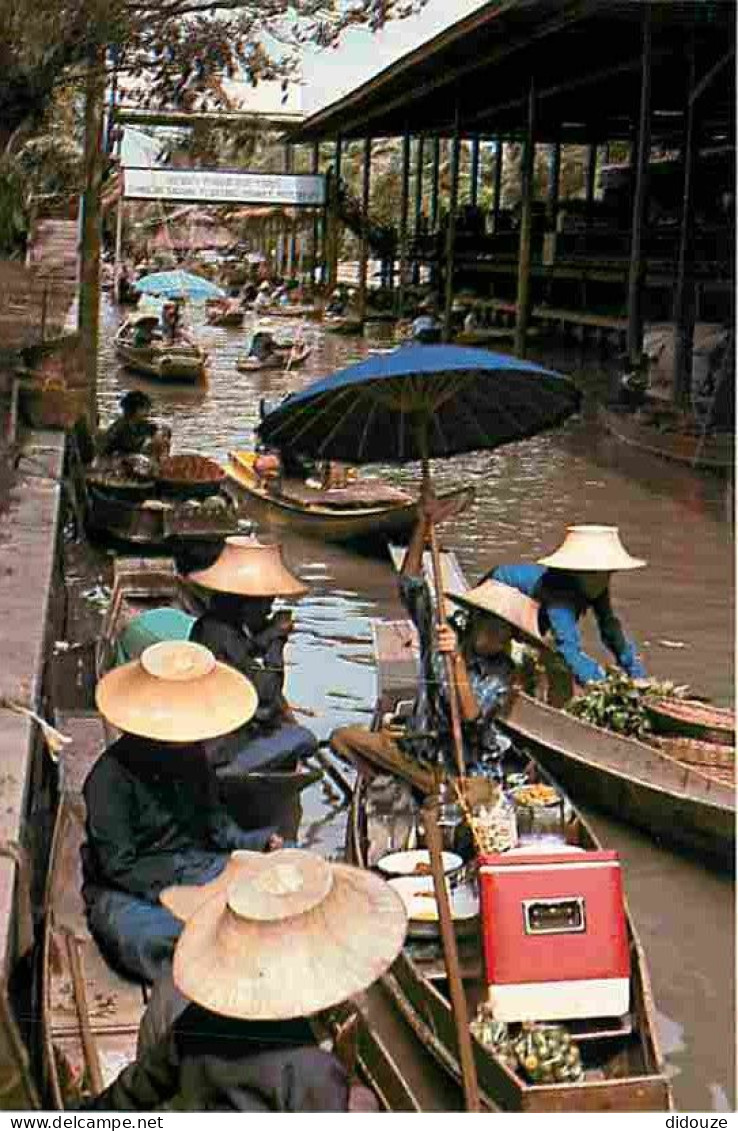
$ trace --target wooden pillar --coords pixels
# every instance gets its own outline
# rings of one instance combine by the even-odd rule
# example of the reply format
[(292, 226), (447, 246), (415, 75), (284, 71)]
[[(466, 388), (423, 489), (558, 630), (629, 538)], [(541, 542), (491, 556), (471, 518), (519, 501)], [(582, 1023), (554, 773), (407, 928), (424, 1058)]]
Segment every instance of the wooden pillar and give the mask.
[(335, 141), (334, 169), (331, 186), (331, 198), (329, 212), (329, 223), (330, 231), (328, 241), (329, 250), (327, 283), (329, 290), (335, 288), (338, 278), (338, 268), (340, 237), (339, 198), (341, 186), (342, 140), (339, 134)]
[(694, 188), (695, 166), (698, 147), (695, 102), (692, 96), (695, 84), (695, 62), (694, 45), (690, 44), (686, 70), (687, 75), (685, 107), (685, 124), (682, 151), (683, 175), (682, 208), (676, 284), (674, 299), (674, 360), (672, 398), (677, 408), (689, 408), (693, 359), (693, 342), (696, 317), (694, 267)]
[(438, 224), (439, 200), (440, 162), (440, 139), (437, 135), (433, 139), (430, 211), (429, 225), (430, 231), (435, 232)]
[(561, 144), (558, 140), (550, 149), (549, 160), (549, 171), (547, 201), (550, 226), (555, 227), (558, 208), (561, 162)]
[(503, 169), (504, 151), (502, 138), (498, 136), (496, 143), (495, 165), (493, 187), (493, 230), (497, 232), (501, 200), (502, 174)]
[(627, 339), (627, 351), (629, 363), (634, 366), (640, 364), (643, 336), (643, 312), (642, 308), (643, 280), (642, 243), (647, 210), (648, 188), (648, 171), (650, 152), (651, 92), (651, 7), (648, 3), (643, 9), (641, 83), (633, 205), (627, 304), (628, 316)]
[(406, 282), (408, 241), (409, 184), (410, 180), (410, 134), (406, 131), (403, 137), (402, 160), (402, 177), (400, 223), (399, 235), (400, 247), (399, 280), (397, 313), (402, 318), (403, 312)]
[(79, 263), (78, 327), (83, 354), (91, 427), (97, 426), (97, 370), (100, 312), (100, 279), (102, 232), (101, 200), (103, 123), (105, 87), (104, 54), (100, 49), (93, 49), (87, 63), (85, 85), (84, 190), (82, 200), (82, 218)]
[[(319, 210), (313, 210), (312, 231), (311, 254), (311, 285), (315, 284), (317, 271), (319, 265), (320, 215)], [(312, 155), (311, 170), (313, 174), (319, 174), (320, 170), (320, 146), (319, 142), (314, 142), (312, 148)]]
[(451, 161), (451, 186), (447, 230), (446, 235), (445, 280), (443, 335), (444, 341), (449, 342), (452, 336), (452, 310), (454, 290), (454, 266), (455, 250), (456, 216), (458, 205), (460, 158), (460, 117), (458, 104), (456, 109)]
[(471, 148), (470, 196), (470, 204), (476, 208), (478, 201), (479, 173), (480, 161), (480, 141), (478, 136), (473, 138)]
[(517, 311), (515, 334), (515, 354), (520, 357), (525, 357), (527, 332), (530, 316), (532, 228), (536, 115), (536, 98), (535, 81), (531, 79), (528, 98), (527, 131), (521, 165), (522, 191), (522, 205), (519, 246), (518, 268)]
[(294, 149), (292, 144), (288, 140), (284, 144), (284, 172), (288, 174), (292, 173), (294, 169)]
[(598, 153), (598, 148), (596, 144), (591, 144), (588, 148), (588, 157), (586, 175), (586, 216), (588, 222), (590, 220), (595, 195)]
[(413, 283), (417, 286), (420, 281), (420, 262), (418, 255), (419, 246), (418, 241), (421, 234), (421, 229), (423, 206), (424, 141), (423, 136), (419, 136), (417, 140), (415, 190), (414, 215), (414, 236), (416, 243), (416, 253), (413, 264)]
[(372, 140), (368, 136), (364, 141), (361, 206), (362, 210), (362, 233), (360, 255), (359, 280), (359, 316), (362, 321), (366, 318), (367, 300), (367, 275), (369, 252), (368, 232), (370, 201)]

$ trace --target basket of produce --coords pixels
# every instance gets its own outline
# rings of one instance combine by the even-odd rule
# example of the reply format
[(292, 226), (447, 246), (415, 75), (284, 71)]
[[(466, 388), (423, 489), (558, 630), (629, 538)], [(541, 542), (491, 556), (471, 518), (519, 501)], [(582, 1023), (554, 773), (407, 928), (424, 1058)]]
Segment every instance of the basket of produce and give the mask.
[(646, 703), (646, 709), (654, 731), (665, 734), (687, 737), (709, 742), (733, 746), (735, 739), (735, 716), (733, 711), (696, 700), (680, 699), (649, 699)]
[(160, 495), (185, 499), (202, 498), (217, 494), (225, 477), (225, 473), (217, 462), (202, 455), (191, 453), (182, 453), (161, 460), (157, 479)]
[(201, 502), (195, 499), (170, 507), (165, 517), (165, 531), (168, 538), (221, 539), (238, 532), (238, 520), (236, 510), (224, 497), (213, 496)]

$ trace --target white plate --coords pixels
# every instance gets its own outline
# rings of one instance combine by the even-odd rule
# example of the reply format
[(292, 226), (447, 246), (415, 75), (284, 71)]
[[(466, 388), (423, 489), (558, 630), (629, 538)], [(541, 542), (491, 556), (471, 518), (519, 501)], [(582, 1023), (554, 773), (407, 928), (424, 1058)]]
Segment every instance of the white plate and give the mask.
[[(420, 864), (427, 865), (430, 869), (430, 854), (428, 850), (421, 849), (389, 853), (380, 859), (376, 866), (381, 871), (390, 876), (404, 876), (413, 877), (416, 867)], [(444, 873), (449, 874), (462, 866), (463, 862), (461, 857), (452, 852), (444, 851), (442, 857)], [(413, 878), (432, 878), (429, 874)]]
[[(413, 922), (438, 923), (438, 910), (435, 898), (432, 877), (400, 877), (389, 881), (390, 885), (396, 890), (403, 900), (409, 917)], [(479, 898), (469, 886), (464, 885), (449, 893), (453, 921), (460, 921), (475, 918), (479, 913)]]

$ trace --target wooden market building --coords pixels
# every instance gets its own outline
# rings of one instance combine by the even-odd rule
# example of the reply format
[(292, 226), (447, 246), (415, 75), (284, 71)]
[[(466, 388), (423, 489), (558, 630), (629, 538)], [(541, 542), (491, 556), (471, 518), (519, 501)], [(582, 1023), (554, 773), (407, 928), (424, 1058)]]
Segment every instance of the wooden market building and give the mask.
[[(425, 263), (438, 286), (448, 333), (454, 294), (469, 286), (484, 299), (515, 314), (515, 351), (523, 354), (532, 314), (543, 305), (572, 308), (583, 316), (621, 319), (630, 361), (640, 360), (645, 319), (671, 320), (675, 327), (675, 397), (686, 397), (691, 369), (691, 348), (695, 319), (732, 320), (734, 307), (735, 111), (735, 4), (724, 0), (492, 0), (296, 127), (288, 136), (292, 146), (311, 146), (313, 171), (319, 171), (326, 143), (331, 142), (331, 184), (325, 246), (327, 281), (335, 281), (339, 225), (346, 222), (361, 238), (360, 297), (366, 303), (368, 256), (399, 261), (399, 295)], [(402, 138), (402, 196), (396, 233), (374, 222), (370, 210), (373, 142), (389, 137)], [(587, 147), (585, 199), (575, 204), (559, 200), (561, 158), (566, 146)], [(511, 218), (500, 205), (504, 143), (520, 145), (520, 206)], [(345, 192), (341, 172), (348, 145), (363, 148), (361, 188), (358, 201)], [(491, 213), (479, 222), (480, 153), (494, 143)], [(548, 182), (543, 198), (535, 199), (533, 170), (537, 145), (548, 147)], [(446, 209), (442, 208), (439, 180), (442, 146), (448, 154), (451, 172)], [(460, 156), (462, 145), (471, 149), (468, 200), (460, 197)], [(626, 167), (603, 170), (611, 146), (626, 145)], [(607, 192), (596, 194), (598, 175)]]

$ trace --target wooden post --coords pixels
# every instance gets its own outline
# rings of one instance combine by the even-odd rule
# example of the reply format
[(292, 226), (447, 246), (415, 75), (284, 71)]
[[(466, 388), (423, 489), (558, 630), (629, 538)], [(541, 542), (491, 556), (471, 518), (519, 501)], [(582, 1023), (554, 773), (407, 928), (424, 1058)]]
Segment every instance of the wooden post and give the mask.
[(478, 135), (472, 139), (471, 154), (470, 191), (470, 204), (476, 208), (478, 200), (480, 157), (480, 141)]
[(498, 229), (499, 214), (501, 201), (502, 173), (503, 169), (504, 151), (502, 138), (498, 136), (496, 143), (495, 163), (493, 187), (493, 229), (496, 233)]
[(367, 298), (367, 274), (369, 254), (369, 244), (368, 235), (370, 200), (372, 140), (368, 136), (364, 141), (362, 180), (362, 225), (359, 274), (359, 317), (362, 321), (366, 318)]
[(439, 201), (440, 161), (440, 139), (437, 135), (433, 140), (432, 170), (429, 225), (431, 232), (435, 232), (438, 225)]
[[(317, 271), (319, 263), (320, 216), (319, 212), (316, 208), (313, 212), (312, 232), (311, 255), (311, 285), (315, 285)], [(319, 142), (314, 142), (312, 149), (312, 174), (319, 174), (320, 170), (320, 146)]]
[(450, 342), (452, 335), (452, 310), (454, 290), (454, 266), (455, 250), (456, 216), (458, 200), (460, 161), (460, 115), (458, 104), (456, 108), (451, 163), (451, 186), (447, 229), (446, 236), (445, 289), (443, 331), (443, 338), (445, 342)]
[(413, 283), (417, 286), (420, 281), (420, 261), (418, 257), (419, 247), (418, 241), (421, 234), (421, 225), (423, 202), (424, 140), (422, 135), (417, 138), (415, 192), (414, 215), (414, 236), (416, 251), (413, 263)]
[(558, 140), (550, 149), (549, 160), (549, 172), (547, 201), (550, 226), (555, 229), (558, 208), (561, 160), (561, 144)]
[(100, 303), (100, 278), (102, 231), (100, 199), (103, 166), (102, 157), (103, 120), (105, 87), (104, 56), (102, 49), (93, 49), (87, 63), (85, 86), (84, 189), (82, 201), (82, 229), (81, 233), (78, 312), (78, 325), (84, 360), (91, 428), (97, 427), (97, 361), (99, 337)]
[(408, 235), (409, 192), (410, 178), (410, 152), (411, 140), (409, 132), (406, 130), (403, 136), (402, 159), (402, 173), (399, 240), (400, 244), (399, 279), (397, 307), (397, 313), (399, 317), (403, 317), (407, 269)]
[(339, 200), (341, 189), (342, 140), (339, 134), (335, 141), (334, 173), (331, 185), (331, 198), (329, 212), (328, 261), (328, 277), (327, 282), (329, 290), (335, 288), (338, 278), (338, 268), (340, 237)]
[(684, 135), (682, 149), (683, 175), (682, 208), (676, 282), (674, 301), (674, 360), (672, 398), (674, 405), (683, 409), (689, 408), (693, 360), (693, 340), (696, 316), (694, 268), (694, 181), (697, 150), (697, 130), (695, 118), (695, 102), (692, 97), (695, 84), (695, 45), (691, 43), (688, 51)]
[(643, 336), (643, 312), (642, 308), (643, 278), (642, 246), (648, 199), (648, 172), (650, 152), (651, 118), (651, 4), (645, 4), (643, 12), (641, 79), (640, 104), (637, 143), (637, 151), (633, 197), (632, 222), (627, 305), (628, 315), (627, 338), (627, 351), (629, 364), (636, 367), (641, 361)]
[(592, 212), (595, 194), (598, 154), (598, 148), (596, 144), (591, 144), (588, 148), (588, 156), (586, 176), (586, 222), (588, 227)]
[(535, 133), (536, 125), (536, 99), (535, 82), (531, 78), (528, 99), (527, 132), (523, 152), (521, 168), (522, 190), (522, 206), (520, 230), (518, 268), (517, 309), (515, 336), (515, 354), (521, 358), (525, 356), (528, 324), (530, 315), (532, 230), (532, 212), (534, 181)]

